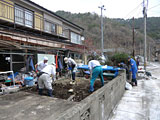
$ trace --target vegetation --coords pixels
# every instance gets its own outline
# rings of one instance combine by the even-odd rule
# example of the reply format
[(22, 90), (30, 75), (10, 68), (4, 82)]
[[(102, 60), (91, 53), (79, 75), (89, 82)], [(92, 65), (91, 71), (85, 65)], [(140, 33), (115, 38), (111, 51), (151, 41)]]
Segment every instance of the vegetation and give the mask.
[[(160, 39), (160, 24), (159, 20), (160, 22), (160, 17), (149, 17), (151, 18), (147, 18), (147, 34), (152, 38), (155, 40), (158, 39)], [(143, 22), (144, 24), (144, 22), (143, 18), (137, 18), (139, 19), (135, 19), (135, 28), (139, 30), (139, 31), (143, 33), (144, 26)], [(130, 27), (130, 28), (132, 27), (133, 21), (132, 19), (127, 20), (119, 19), (114, 19), (114, 21), (118, 22), (123, 25), (126, 26)]]
[[(131, 54), (133, 50), (133, 36), (132, 23), (132, 19), (127, 20), (121, 19), (110, 19), (105, 17), (104, 20), (104, 49), (110, 49), (115, 48), (113, 49), (121, 48), (119, 49), (123, 48), (125, 53)], [(86, 39), (85, 41), (88, 41), (84, 44), (92, 51), (90, 52), (94, 52), (96, 49), (100, 49), (101, 48), (101, 44), (100, 40), (101, 40), (100, 16), (95, 13), (86, 13), (80, 14), (82, 13), (74, 14), (73, 14), (69, 12), (61, 11), (57, 11), (56, 14), (84, 28), (85, 29), (85, 33), (84, 35)], [(150, 44), (150, 48), (154, 48), (154, 40), (160, 38), (160, 18), (148, 18), (147, 21), (147, 44)], [(135, 42), (135, 54), (140, 54), (140, 49), (142, 54), (142, 49), (144, 39), (143, 30), (143, 19), (141, 18), (138, 19), (135, 19), (135, 29), (136, 27), (135, 34), (135, 38), (134, 36)]]
[(119, 65), (117, 64), (122, 62), (126, 64), (128, 63), (128, 57), (129, 55), (125, 53), (118, 53), (114, 54), (111, 58), (111, 62), (112, 61), (114, 65)]

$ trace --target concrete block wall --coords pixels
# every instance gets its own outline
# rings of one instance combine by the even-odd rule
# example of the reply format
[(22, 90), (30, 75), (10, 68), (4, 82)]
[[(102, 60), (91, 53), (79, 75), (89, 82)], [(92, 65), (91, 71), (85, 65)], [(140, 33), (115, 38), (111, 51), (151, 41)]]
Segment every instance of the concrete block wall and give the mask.
[(55, 120), (107, 120), (112, 113), (112, 111), (123, 95), (125, 90), (125, 84), (126, 78), (125, 71), (121, 71), (119, 75), (118, 76), (103, 87), (96, 91), (85, 99), (78, 103), (74, 106), (63, 113)]

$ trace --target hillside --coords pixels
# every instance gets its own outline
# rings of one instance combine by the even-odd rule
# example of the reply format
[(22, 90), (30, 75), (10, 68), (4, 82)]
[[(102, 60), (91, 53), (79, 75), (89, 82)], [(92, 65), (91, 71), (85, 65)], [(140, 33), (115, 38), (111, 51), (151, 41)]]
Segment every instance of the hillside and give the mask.
[[(160, 39), (160, 24), (159, 20), (160, 22), (160, 17), (148, 17), (146, 23), (147, 21), (147, 35), (154, 39), (155, 40)], [(142, 18), (137, 18), (139, 19), (135, 19), (135, 28), (136, 28), (143, 33), (144, 26), (143, 22), (144, 24), (144, 19)], [(133, 20), (131, 19), (127, 20), (119, 19), (115, 19), (112, 21), (118, 22), (123, 25), (126, 25), (131, 28), (132, 26)]]
[[(133, 44), (133, 34), (130, 24), (131, 26), (131, 20), (115, 19), (110, 19), (105, 17), (104, 20), (104, 49), (115, 48), (124, 48), (125, 50), (125, 52), (127, 52), (131, 53), (133, 48), (132, 46)], [(100, 16), (94, 13), (86, 13), (80, 14), (82, 13), (77, 14), (73, 14), (69, 12), (61, 11), (57, 11), (56, 14), (84, 28), (85, 30), (85, 37), (87, 40), (91, 40), (96, 48), (100, 49), (101, 47), (101, 37), (100, 20)], [(141, 50), (142, 53), (143, 42), (144, 38), (142, 28), (143, 27), (139, 27), (142, 29), (136, 30), (135, 34), (135, 38), (136, 54), (139, 54)], [(151, 37), (147, 37), (147, 39), (152, 47), (153, 47), (154, 40)], [(135, 19), (135, 25), (140, 26), (142, 25), (142, 21), (141, 19), (137, 22)], [(151, 32), (150, 34), (152, 34)]]

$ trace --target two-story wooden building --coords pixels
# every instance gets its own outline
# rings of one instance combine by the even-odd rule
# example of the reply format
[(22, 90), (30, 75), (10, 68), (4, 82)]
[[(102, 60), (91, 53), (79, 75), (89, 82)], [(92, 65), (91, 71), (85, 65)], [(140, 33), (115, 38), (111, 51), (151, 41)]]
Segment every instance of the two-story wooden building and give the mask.
[(81, 53), (85, 48), (83, 45), (83, 38), (84, 29), (81, 27), (57, 15), (53, 12), (29, 0), (0, 0), (0, 60), (3, 65), (0, 65), (0, 71), (19, 69), (23, 67), (27, 58), (27, 56), (32, 55), (34, 59), (34, 63), (38, 61), (38, 55), (41, 54), (41, 58), (45, 53), (45, 55), (49, 54), (54, 56), (56, 55), (60, 56), (61, 60), (63, 59), (63, 56), (67, 56), (72, 55), (72, 57), (80, 57)]

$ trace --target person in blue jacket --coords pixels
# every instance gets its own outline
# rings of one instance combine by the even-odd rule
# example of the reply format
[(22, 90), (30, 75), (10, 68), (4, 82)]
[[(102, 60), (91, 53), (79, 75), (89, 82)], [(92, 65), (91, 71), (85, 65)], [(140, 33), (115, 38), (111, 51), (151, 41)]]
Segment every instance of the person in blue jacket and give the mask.
[(132, 84), (133, 86), (137, 86), (136, 73), (137, 75), (137, 68), (136, 61), (130, 57), (128, 57), (128, 62), (130, 63), (131, 67), (130, 72), (132, 72)]

